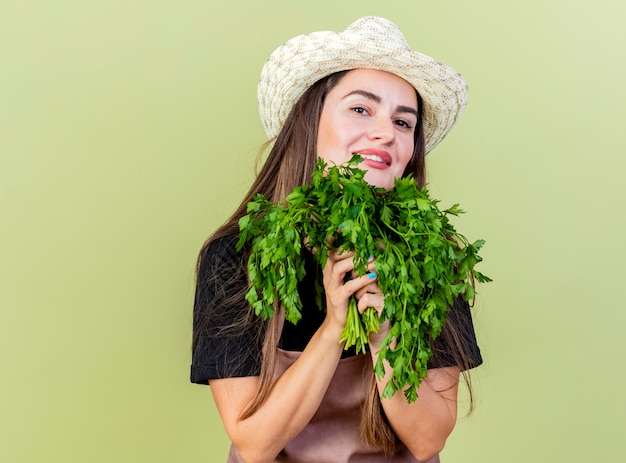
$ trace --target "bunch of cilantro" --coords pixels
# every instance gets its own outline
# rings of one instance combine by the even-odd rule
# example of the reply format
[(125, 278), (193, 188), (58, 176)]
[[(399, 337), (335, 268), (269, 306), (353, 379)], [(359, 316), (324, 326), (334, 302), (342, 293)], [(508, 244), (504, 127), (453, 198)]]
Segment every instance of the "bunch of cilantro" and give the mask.
[[(380, 322), (390, 320), (390, 334), (383, 340), (374, 371), (379, 378), (384, 376), (384, 360), (393, 368), (393, 375), (384, 388), (383, 397), (389, 397), (402, 390), (408, 402), (416, 401), (418, 385), (426, 375), (428, 361), (432, 355), (430, 341), (439, 335), (454, 298), (459, 296), (469, 300), (475, 298), (474, 281), (487, 282), (491, 280), (473, 268), (481, 259), (478, 252), (485, 241), (479, 240), (471, 243), (454, 229), (448, 218), (464, 212), (456, 205), (442, 211), (437, 208), (438, 201), (430, 198), (426, 187), (420, 188), (413, 177), (397, 178), (394, 187), (388, 191), (369, 185), (364, 179), (365, 171), (356, 167), (362, 158), (356, 156), (346, 164), (329, 166), (319, 158), (310, 184), (296, 187), (281, 204), (270, 202), (262, 195), (256, 195), (247, 207), (247, 214), (239, 220), (240, 234), (238, 251), (251, 241), (251, 251), (248, 262), (250, 286), (245, 296), (257, 315), (267, 319), (274, 315), (277, 304), (283, 308), (286, 320), (296, 325), (301, 318), (302, 303), (297, 288), (305, 273), (304, 253), (316, 248), (314, 256), (323, 269), (331, 248), (354, 252), (354, 269), (359, 276), (366, 273), (369, 259), (374, 256), (378, 283), (385, 297), (381, 316), (372, 307), (360, 316), (354, 296), (349, 301), (348, 318), (343, 334), (346, 349), (355, 345), (357, 352), (364, 352), (371, 332), (378, 332)], [(319, 308), (324, 311), (321, 294), (322, 282), (317, 280)]]

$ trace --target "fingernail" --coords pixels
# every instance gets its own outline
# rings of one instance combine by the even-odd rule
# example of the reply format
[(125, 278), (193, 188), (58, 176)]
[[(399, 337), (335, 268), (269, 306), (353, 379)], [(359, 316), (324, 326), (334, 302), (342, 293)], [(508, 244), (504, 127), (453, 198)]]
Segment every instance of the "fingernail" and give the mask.
[(372, 253), (369, 257), (369, 261), (370, 260), (374, 259), (374, 255)]
[(376, 272), (372, 272), (368, 274), (368, 276), (371, 280), (372, 279), (376, 278), (377, 275)]

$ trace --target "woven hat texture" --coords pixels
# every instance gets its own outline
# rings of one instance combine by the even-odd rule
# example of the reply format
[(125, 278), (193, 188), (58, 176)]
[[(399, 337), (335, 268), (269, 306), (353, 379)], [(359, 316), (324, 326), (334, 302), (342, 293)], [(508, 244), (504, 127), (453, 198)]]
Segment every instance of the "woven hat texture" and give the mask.
[(393, 22), (379, 17), (369, 16), (358, 19), (343, 32), (323, 31), (300, 35), (288, 41), (273, 52), (262, 69), (258, 87), (259, 112), (267, 135), (271, 140), (277, 136), (294, 105), (310, 86), (322, 78), (339, 71), (361, 68), (368, 68), (390, 72), (403, 78), (417, 89), (423, 100), (423, 120), (426, 148), (426, 152), (431, 151), (448, 133), (460, 116), (466, 104), (468, 88), (464, 79), (458, 72), (428, 56), (410, 49), (400, 29)]

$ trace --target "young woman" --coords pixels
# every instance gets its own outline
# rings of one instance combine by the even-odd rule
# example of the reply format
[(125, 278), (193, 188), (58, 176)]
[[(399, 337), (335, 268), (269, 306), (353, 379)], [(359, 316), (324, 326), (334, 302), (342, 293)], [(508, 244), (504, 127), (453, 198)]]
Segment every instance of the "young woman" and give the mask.
[[(251, 198), (259, 192), (272, 201), (281, 201), (295, 186), (309, 183), (318, 155), (329, 163), (342, 164), (359, 152), (368, 184), (391, 189), (395, 178), (411, 174), (423, 185), (425, 178), (425, 157), (445, 136), (461, 114), (467, 98), (467, 85), (458, 73), (431, 58), (409, 49), (400, 30), (391, 22), (374, 16), (358, 19), (343, 32), (320, 32), (296, 37), (277, 49), (263, 68), (259, 85), (259, 112), (273, 147), (257, 178), (234, 215), (208, 239), (199, 255), (194, 316), (194, 333), (191, 381), (209, 385), (227, 433), (232, 441), (228, 462), (435, 462), (456, 422), (459, 375), (483, 362), (476, 341), (468, 305), (458, 300), (450, 311), (442, 334), (430, 343), (434, 353), (415, 402), (409, 404), (401, 393), (387, 399), (379, 399), (389, 376), (380, 379), (372, 373), (380, 344), (390, 330), (387, 322), (369, 339), (368, 353), (357, 354), (340, 343), (350, 297), (355, 296), (361, 313), (369, 306), (381, 311), (385, 302), (371, 261), (368, 275), (353, 278), (353, 253), (332, 251), (324, 269), (318, 268), (312, 257), (307, 258), (307, 274), (298, 289), (303, 303), (301, 322), (292, 326), (279, 314), (266, 322), (256, 316), (244, 297), (248, 284), (246, 270), (248, 251), (237, 252), (238, 222)], [(323, 279), (325, 311), (316, 307), (314, 283), (318, 275)]]

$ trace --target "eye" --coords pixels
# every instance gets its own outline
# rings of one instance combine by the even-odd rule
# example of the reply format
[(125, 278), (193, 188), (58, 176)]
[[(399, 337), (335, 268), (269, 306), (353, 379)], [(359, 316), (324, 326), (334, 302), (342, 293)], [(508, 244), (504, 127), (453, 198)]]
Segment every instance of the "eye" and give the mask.
[(413, 125), (407, 121), (405, 120), (399, 119), (394, 121), (395, 124), (400, 126), (400, 127), (408, 129), (412, 129), (413, 127)]
[(368, 110), (360, 106), (355, 106), (350, 108), (351, 110), (352, 111), (356, 113), (366, 115), (368, 114)]

